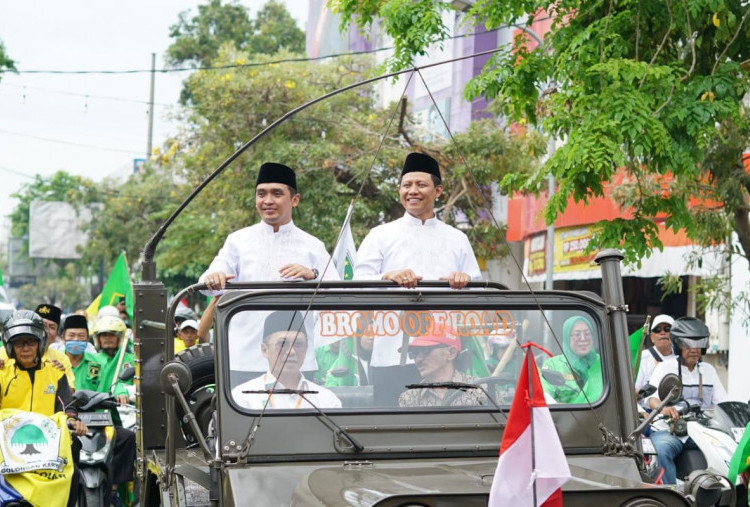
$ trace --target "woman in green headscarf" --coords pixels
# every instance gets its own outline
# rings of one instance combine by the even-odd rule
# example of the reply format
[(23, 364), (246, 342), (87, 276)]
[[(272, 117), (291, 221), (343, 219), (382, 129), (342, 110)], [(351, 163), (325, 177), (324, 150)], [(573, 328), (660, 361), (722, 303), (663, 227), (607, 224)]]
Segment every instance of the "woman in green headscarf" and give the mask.
[[(602, 395), (602, 378), (600, 357), (594, 348), (594, 343), (596, 339), (596, 331), (589, 319), (583, 316), (575, 316), (566, 320), (563, 325), (563, 354), (552, 357), (544, 363), (542, 370), (542, 384), (546, 393), (560, 403), (581, 403), (594, 402)], [(545, 369), (558, 374), (548, 374), (545, 379)]]

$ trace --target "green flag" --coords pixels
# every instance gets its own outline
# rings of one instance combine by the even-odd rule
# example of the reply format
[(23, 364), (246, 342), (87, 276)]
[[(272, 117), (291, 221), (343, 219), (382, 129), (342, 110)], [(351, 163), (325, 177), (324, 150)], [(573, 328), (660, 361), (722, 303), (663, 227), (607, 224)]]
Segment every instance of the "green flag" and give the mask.
[(338, 342), (338, 355), (326, 373), (325, 386), (354, 386), (358, 385), (358, 365), (357, 360), (353, 354), (353, 342), (354, 338), (344, 338)]
[(132, 284), (129, 273), (125, 252), (121, 252), (113, 267), (100, 295), (100, 306), (112, 305), (116, 305), (120, 297), (125, 297), (127, 313), (132, 322), (133, 314), (133, 306), (134, 302)]
[(738, 475), (750, 467), (750, 422), (746, 427), (735, 451), (730, 461), (729, 465), (728, 478), (731, 484), (735, 484)]
[(472, 376), (482, 378), (492, 375), (488, 368), (481, 345), (476, 336), (470, 336), (463, 339), (463, 350), (471, 356), (470, 370), (466, 372)]
[(633, 368), (633, 377), (636, 377), (639, 369), (640, 353), (642, 348), (643, 338), (643, 329), (639, 328), (629, 336), (629, 346), (630, 350), (631, 364)]
[(629, 337), (629, 344), (633, 377), (635, 379), (638, 373), (641, 354), (646, 334), (647, 334), (651, 324), (651, 317), (647, 316), (646, 320), (643, 326), (632, 333)]
[(0, 287), (4, 286), (3, 285), (3, 282), (2, 271), (0, 268)]

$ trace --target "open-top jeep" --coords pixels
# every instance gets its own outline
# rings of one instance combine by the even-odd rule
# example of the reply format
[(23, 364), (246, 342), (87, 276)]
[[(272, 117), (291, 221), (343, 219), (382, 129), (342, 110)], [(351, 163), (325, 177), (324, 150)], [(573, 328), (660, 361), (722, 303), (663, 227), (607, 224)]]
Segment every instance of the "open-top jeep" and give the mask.
[[(149, 280), (136, 285), (135, 321), (138, 357), (139, 475), (143, 505), (188, 505), (198, 492), (218, 505), (486, 505), (497, 462), (499, 447), (516, 384), (521, 350), (515, 347), (495, 367), (486, 367), (489, 339), (500, 334), (521, 343), (532, 341), (559, 356), (563, 322), (574, 316), (583, 316), (594, 326), (592, 337), (601, 362), (601, 388), (589, 402), (550, 403), (550, 409), (573, 476), (563, 487), (564, 505), (689, 505), (688, 500), (673, 490), (643, 483), (640, 438), (632, 434), (637, 422), (618, 251), (603, 251), (596, 257), (602, 268), (603, 295), (560, 291), (513, 291), (492, 283), (472, 283), (467, 290), (450, 290), (445, 282), (424, 282), (415, 290), (394, 289), (389, 282), (359, 282), (235, 284), (220, 297), (216, 309), (214, 343), (196, 346), (179, 354), (173, 361), (171, 325), (176, 303), (168, 308), (165, 287)], [(413, 361), (406, 354), (408, 342), (430, 330), (436, 323), (447, 324), (459, 334), (464, 349), (457, 359), (477, 387), (448, 385), (442, 389), (463, 393), (476, 390), (475, 403), (461, 405), (399, 406), (403, 393), (423, 389)], [(272, 375), (252, 384), (247, 381), (267, 374), (271, 353), (260, 344), (267, 315), (280, 310), (299, 312), (305, 319), (295, 330), (304, 335), (308, 348), (296, 348), (297, 359), (289, 358), (290, 342), (278, 349), (300, 369), (311, 383), (280, 387)], [(342, 361), (315, 379), (314, 349), (334, 343), (348, 347)], [(316, 385), (324, 384), (341, 404), (315, 404)], [(378, 367), (378, 355), (391, 360)], [(206, 288), (196, 284), (185, 291)], [(291, 405), (280, 400), (298, 400)]]

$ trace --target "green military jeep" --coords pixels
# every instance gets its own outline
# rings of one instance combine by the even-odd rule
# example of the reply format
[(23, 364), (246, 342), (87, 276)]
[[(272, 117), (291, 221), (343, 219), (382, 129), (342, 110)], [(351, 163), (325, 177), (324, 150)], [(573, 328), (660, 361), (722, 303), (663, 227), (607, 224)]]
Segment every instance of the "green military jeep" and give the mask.
[[(396, 289), (388, 282), (359, 282), (235, 284), (220, 297), (216, 309), (214, 343), (190, 348), (173, 359), (171, 326), (175, 305), (167, 309), (165, 287), (149, 281), (136, 285), (137, 379), (139, 426), (138, 471), (142, 505), (337, 505), (402, 506), (487, 505), (522, 353), (517, 344), (531, 341), (560, 356), (563, 324), (572, 317), (583, 317), (592, 325), (591, 341), (599, 356), (597, 389), (580, 398), (547, 399), (573, 477), (563, 487), (564, 504), (628, 506), (691, 505), (695, 501), (670, 489), (646, 484), (639, 436), (632, 434), (637, 422), (620, 273), (620, 254), (612, 250), (599, 253), (603, 279), (603, 295), (562, 291), (514, 291), (493, 283), (474, 283), (466, 290), (450, 290), (445, 282), (424, 282), (415, 290)], [(425, 387), (426, 369), (417, 368), (408, 343), (433, 331), (437, 324), (446, 325), (459, 336), (462, 351), (453, 359), (463, 381)], [(297, 387), (275, 381), (287, 371), (302, 372)], [(275, 340), (277, 331), (292, 332), (292, 339)], [(505, 346), (501, 355), (492, 358), (498, 344)], [(197, 284), (184, 292), (206, 288)], [(547, 354), (538, 352), (540, 366)]]

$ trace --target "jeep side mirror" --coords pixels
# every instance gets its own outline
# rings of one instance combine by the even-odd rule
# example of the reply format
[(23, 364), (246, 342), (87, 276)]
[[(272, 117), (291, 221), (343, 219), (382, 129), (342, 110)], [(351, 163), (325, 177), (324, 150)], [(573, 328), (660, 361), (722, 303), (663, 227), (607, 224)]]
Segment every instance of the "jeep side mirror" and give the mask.
[(674, 387), (678, 388), (677, 396), (674, 397), (674, 400), (678, 399), (682, 397), (682, 383), (679, 377), (676, 374), (670, 373), (665, 375), (661, 381), (658, 388), (658, 395), (660, 400), (665, 400)]
[(181, 361), (176, 360), (165, 364), (160, 373), (160, 384), (163, 391), (168, 395), (177, 396), (176, 386), (180, 394), (186, 393), (189, 389), (192, 382), (192, 375), (188, 366)]

